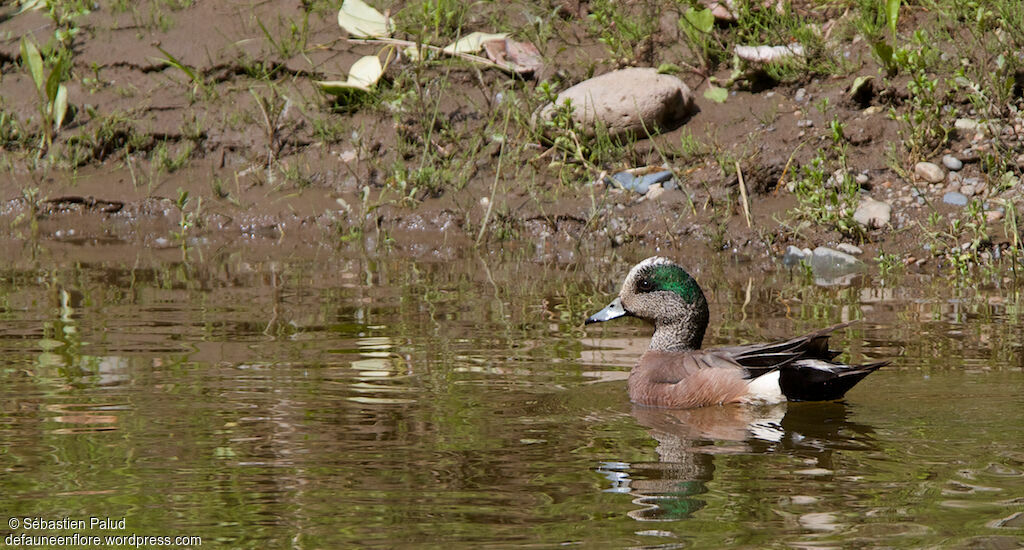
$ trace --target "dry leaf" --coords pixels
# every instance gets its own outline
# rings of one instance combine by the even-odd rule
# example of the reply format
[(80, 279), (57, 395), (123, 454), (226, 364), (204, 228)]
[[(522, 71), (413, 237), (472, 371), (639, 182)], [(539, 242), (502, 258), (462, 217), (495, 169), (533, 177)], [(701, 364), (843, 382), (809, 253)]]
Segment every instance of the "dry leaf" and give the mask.
[(364, 56), (353, 64), (345, 81), (313, 81), (325, 92), (335, 95), (339, 95), (345, 91), (354, 89), (369, 92), (383, 74), (384, 70), (377, 56)]
[(341, 8), (338, 13), (338, 24), (352, 36), (363, 38), (375, 38), (390, 37), (394, 31), (394, 25), (392, 21), (378, 11), (361, 0), (344, 0)]

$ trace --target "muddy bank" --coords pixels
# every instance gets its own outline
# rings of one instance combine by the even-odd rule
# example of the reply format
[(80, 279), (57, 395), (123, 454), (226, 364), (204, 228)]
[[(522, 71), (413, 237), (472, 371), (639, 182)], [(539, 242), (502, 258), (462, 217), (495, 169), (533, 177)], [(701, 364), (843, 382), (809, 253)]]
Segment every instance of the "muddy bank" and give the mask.
[[(1012, 87), (998, 118), (952, 81), (964, 46), (981, 39), (971, 28), (956, 36), (949, 14), (905, 5), (891, 45), (930, 60), (886, 72), (854, 7), (792, 2), (778, 15), (751, 9), (735, 23), (717, 22), (711, 33), (724, 47), (752, 40), (745, 21), (804, 25), (792, 33), (812, 51), (795, 71), (731, 65), (726, 57), (702, 57), (685, 24), (690, 8), (654, 0), (617, 6), (605, 3), (515, 3), (515, 10), (489, 4), (459, 12), (456, 30), (506, 30), (538, 47), (544, 67), (530, 79), (452, 59), (415, 60), (372, 43), (350, 40), (337, 25), (338, 2), (297, 2), (250, 6), (183, 2), (115, 3), (87, 11), (60, 3), (60, 13), (8, 7), (0, 20), (3, 124), (0, 236), (88, 246), (122, 244), (172, 250), (231, 244), (329, 249), (352, 242), (447, 258), (468, 246), (534, 248), (544, 255), (601, 254), (627, 244), (687, 255), (729, 251), (741, 258), (778, 259), (787, 247), (858, 245), (868, 266), (877, 258), (916, 269), (950, 270), (1000, 257), (1016, 244), (1021, 156), (1020, 86)], [(682, 125), (650, 138), (585, 142), (572, 149), (544, 139), (530, 123), (531, 114), (546, 101), (544, 88), (556, 90), (623, 66), (668, 66), (696, 92), (697, 112)], [(66, 55), (68, 115), (48, 146), (42, 97), (21, 57), (24, 36), (39, 44), (48, 70)], [(391, 61), (374, 95), (341, 101), (318, 91), (312, 81), (341, 79), (359, 56), (378, 54)], [(627, 169), (650, 166), (670, 170), (679, 188), (645, 195), (595, 182)], [(426, 27), (421, 4), (400, 2), (376, 7), (395, 15), (400, 36), (444, 45), (444, 26)], [(854, 221), (854, 211), (868, 198), (891, 206), (889, 218), (866, 225)], [(916, 169), (920, 161), (931, 161), (942, 173), (934, 179)], [(711, 88), (727, 90), (724, 104), (702, 95)], [(1015, 75), (1018, 58), (991, 73)], [(921, 82), (933, 80), (938, 88), (925, 98)], [(1018, 34), (1007, 30), (1004, 47), (1013, 49)], [(936, 39), (923, 43), (914, 32), (923, 29)], [(931, 112), (928, 129), (912, 117)], [(943, 166), (942, 155), (954, 157), (956, 170)]]

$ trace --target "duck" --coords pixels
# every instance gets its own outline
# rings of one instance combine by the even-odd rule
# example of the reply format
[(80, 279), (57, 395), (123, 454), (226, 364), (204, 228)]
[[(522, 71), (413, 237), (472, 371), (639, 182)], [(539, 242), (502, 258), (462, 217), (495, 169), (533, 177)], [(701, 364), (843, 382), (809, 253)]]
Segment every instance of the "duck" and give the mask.
[(842, 352), (828, 349), (828, 339), (832, 333), (855, 322), (841, 323), (790, 339), (772, 342), (702, 349), (702, 342), (709, 323), (709, 307), (705, 296), (696, 280), (678, 264), (665, 257), (653, 256), (642, 261), (630, 269), (617, 296), (610, 304), (585, 320), (586, 325), (626, 317), (635, 317), (654, 323), (654, 332), (649, 345), (628, 376), (629, 398), (637, 405), (674, 409), (685, 409), (733, 403), (773, 405), (790, 401), (830, 401), (840, 399), (862, 379), (891, 361), (882, 361), (855, 365), (832, 361)]

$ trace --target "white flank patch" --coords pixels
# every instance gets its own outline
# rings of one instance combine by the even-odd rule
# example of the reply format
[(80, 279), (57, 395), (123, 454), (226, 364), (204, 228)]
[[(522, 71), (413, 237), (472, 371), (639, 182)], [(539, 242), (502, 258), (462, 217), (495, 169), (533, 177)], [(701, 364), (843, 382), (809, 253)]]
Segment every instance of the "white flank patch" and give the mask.
[(781, 390), (779, 379), (780, 379), (780, 370), (774, 370), (753, 380), (748, 385), (748, 393), (744, 398), (744, 402), (748, 403), (763, 404), (771, 404), (780, 403), (787, 400)]
[(758, 414), (759, 418), (748, 423), (748, 430), (753, 437), (765, 441), (777, 443), (781, 441), (786, 434), (785, 430), (782, 428), (781, 423), (786, 411), (786, 407), (783, 404), (765, 409), (760, 409)]

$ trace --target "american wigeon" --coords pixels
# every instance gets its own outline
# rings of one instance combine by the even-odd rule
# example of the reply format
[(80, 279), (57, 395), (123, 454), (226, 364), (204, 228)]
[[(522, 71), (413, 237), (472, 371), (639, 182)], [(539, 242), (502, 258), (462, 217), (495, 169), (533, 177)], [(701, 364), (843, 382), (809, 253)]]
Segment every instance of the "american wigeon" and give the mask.
[(626, 277), (618, 297), (606, 307), (586, 320), (586, 324), (606, 321), (625, 316), (632, 316), (653, 322), (656, 328), (648, 350), (643, 354), (629, 376), (628, 385), (630, 398), (634, 403), (665, 408), (688, 408), (727, 403), (777, 403), (785, 401), (818, 401), (839, 399), (858, 382), (872, 372), (890, 362), (886, 361), (857, 365), (831, 362), (840, 352), (828, 350), (828, 338), (832, 332), (851, 323), (842, 323), (791, 340), (700, 350), (709, 319), (708, 303), (699, 285), (683, 268), (666, 258), (651, 257), (634, 266)]

